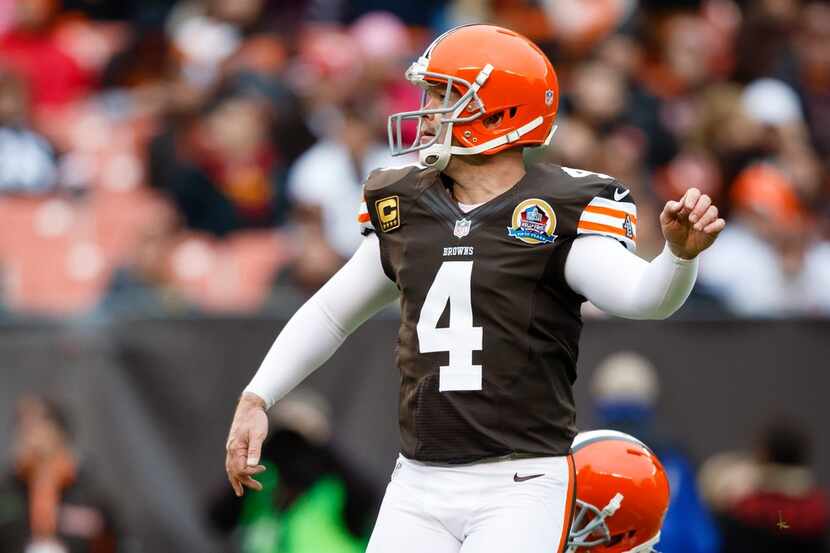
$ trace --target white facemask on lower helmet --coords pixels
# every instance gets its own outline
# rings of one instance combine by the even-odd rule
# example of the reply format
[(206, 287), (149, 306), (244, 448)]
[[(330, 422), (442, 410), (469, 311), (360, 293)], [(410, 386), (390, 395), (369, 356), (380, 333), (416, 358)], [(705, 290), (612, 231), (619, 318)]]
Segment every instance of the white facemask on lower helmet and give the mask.
[[(608, 504), (601, 510), (594, 506), (577, 499), (576, 503), (578, 510), (572, 522), (565, 553), (575, 553), (579, 550), (589, 553), (590, 548), (601, 545), (609, 545), (613, 539), (605, 520), (609, 518), (620, 508), (624, 495), (617, 493)], [(660, 532), (653, 539), (623, 553), (658, 553), (653, 546), (659, 542)]]

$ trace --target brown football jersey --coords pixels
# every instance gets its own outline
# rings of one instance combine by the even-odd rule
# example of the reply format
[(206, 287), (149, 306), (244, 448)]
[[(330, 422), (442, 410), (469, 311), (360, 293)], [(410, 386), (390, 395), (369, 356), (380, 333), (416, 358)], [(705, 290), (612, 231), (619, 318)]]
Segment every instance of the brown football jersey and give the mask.
[(403, 455), (426, 462), (461, 463), (514, 454), (547, 456), (567, 454), (576, 430), (572, 386), (575, 380), (583, 298), (571, 290), (564, 279), (565, 260), (574, 239), (583, 234), (600, 234), (613, 237), (634, 250), (636, 237), (636, 210), (628, 190), (611, 177), (545, 163), (529, 166), (526, 175), (510, 190), (465, 214), (452, 197), (448, 181), (434, 170), (412, 167), (372, 172), (364, 187), (365, 201), (360, 218), (366, 232), (378, 233), (383, 270), (401, 291), (401, 320), (397, 357), (401, 380), (399, 415)]

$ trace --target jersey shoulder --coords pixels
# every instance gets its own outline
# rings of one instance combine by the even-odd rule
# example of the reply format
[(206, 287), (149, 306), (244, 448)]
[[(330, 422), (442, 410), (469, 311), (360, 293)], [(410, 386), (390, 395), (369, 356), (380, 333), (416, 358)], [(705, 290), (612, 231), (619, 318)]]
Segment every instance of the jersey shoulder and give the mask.
[(530, 167), (534, 191), (549, 197), (552, 203), (563, 216), (563, 221), (570, 229), (573, 234), (580, 235), (590, 234), (607, 236), (616, 239), (633, 252), (636, 248), (636, 234), (637, 214), (636, 205), (629, 189), (611, 176), (585, 170), (560, 166), (553, 163), (543, 162)]
[(588, 204), (595, 196), (606, 196), (613, 199), (615, 190), (619, 190), (618, 197), (623, 198), (631, 194), (626, 194), (627, 188), (613, 177), (605, 174), (562, 166), (548, 162), (542, 162), (531, 166), (528, 171), (533, 178), (533, 183), (540, 191), (552, 197), (560, 204), (570, 203), (579, 204)]
[(389, 230), (400, 224), (400, 213), (404, 205), (412, 198), (417, 196), (424, 187), (425, 178), (431, 170), (418, 165), (408, 165), (403, 167), (391, 168), (381, 168), (373, 170), (369, 175), (363, 185), (363, 199), (358, 212), (358, 221), (363, 235), (368, 234), (378, 228)]
[(423, 167), (419, 165), (407, 165), (407, 166), (392, 168), (379, 168), (372, 171), (367, 178), (364, 184), (364, 192), (366, 195), (382, 193), (389, 191), (393, 191), (398, 192), (418, 189), (418, 185), (425, 173), (432, 170)]

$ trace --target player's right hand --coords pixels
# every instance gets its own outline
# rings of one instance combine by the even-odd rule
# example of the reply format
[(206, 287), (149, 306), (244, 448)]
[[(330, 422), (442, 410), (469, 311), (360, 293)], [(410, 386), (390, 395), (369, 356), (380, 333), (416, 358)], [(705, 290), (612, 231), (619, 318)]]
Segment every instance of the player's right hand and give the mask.
[(660, 222), (663, 234), (670, 249), (676, 256), (687, 259), (692, 259), (711, 246), (726, 224), (724, 219), (718, 217), (718, 209), (712, 202), (711, 198), (696, 188), (689, 188), (679, 200), (667, 202), (660, 216)]
[(243, 495), (245, 487), (258, 491), (262, 491), (262, 485), (252, 477), (265, 471), (265, 466), (259, 464), (262, 446), (268, 431), (268, 419), (265, 408), (265, 402), (257, 395), (245, 392), (239, 401), (230, 430), (226, 446), (226, 470), (230, 484), (239, 498)]

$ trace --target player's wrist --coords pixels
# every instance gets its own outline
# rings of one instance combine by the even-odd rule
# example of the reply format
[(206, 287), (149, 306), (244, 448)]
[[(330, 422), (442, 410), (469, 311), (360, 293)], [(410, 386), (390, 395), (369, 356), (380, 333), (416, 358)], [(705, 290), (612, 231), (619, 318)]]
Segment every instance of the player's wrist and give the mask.
[(667, 241), (663, 251), (667, 251), (677, 262), (684, 263), (689, 263), (694, 261), (697, 257), (698, 253), (692, 253), (681, 247), (675, 245), (668, 241)]
[(238, 403), (239, 407), (248, 408), (257, 408), (266, 411), (268, 407), (267, 401), (255, 393), (248, 391), (244, 391), (241, 396)]

